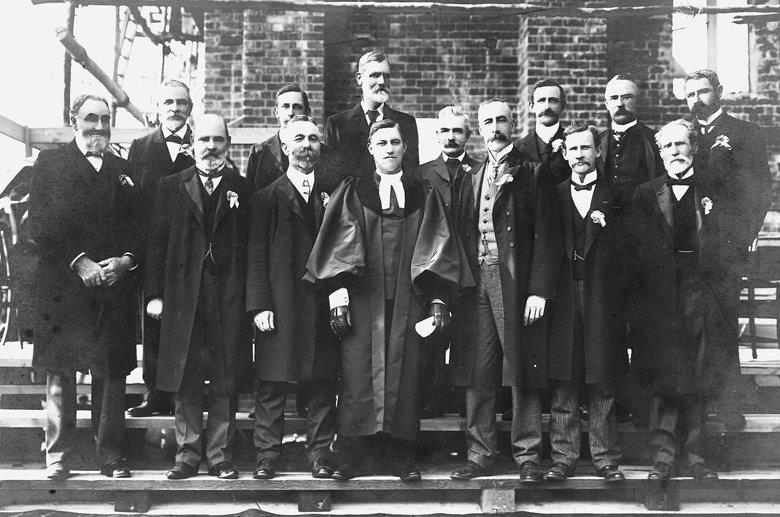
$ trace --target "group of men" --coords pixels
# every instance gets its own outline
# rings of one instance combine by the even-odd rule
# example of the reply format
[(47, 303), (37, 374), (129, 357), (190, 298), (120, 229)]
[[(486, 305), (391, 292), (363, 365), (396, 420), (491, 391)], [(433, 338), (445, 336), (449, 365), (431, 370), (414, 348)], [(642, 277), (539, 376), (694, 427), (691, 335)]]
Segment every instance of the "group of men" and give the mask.
[[(649, 417), (654, 463), (649, 479), (662, 480), (679, 473), (702, 479), (716, 477), (700, 453), (706, 403), (715, 403), (721, 418), (734, 428), (745, 422), (734, 400), (739, 372), (736, 311), (742, 267), (771, 200), (770, 178), (759, 127), (727, 116), (719, 105), (722, 88), (715, 73), (704, 69), (688, 76), (684, 87), (694, 122), (675, 120), (655, 132), (638, 121), (636, 81), (620, 74), (606, 83), (605, 100), (611, 126), (601, 134), (586, 124), (561, 125), (566, 103), (564, 87), (549, 79), (535, 85), (529, 105), (536, 127), (513, 142), (514, 116), (507, 102), (494, 98), (481, 103), (476, 117), (488, 158), (479, 162), (464, 151), (471, 133), (468, 114), (451, 105), (438, 112), (436, 131), (442, 154), (420, 166), (416, 120), (389, 106), (390, 62), (374, 50), (360, 57), (356, 79), (363, 96), (357, 106), (327, 118), (323, 134), (311, 117), (307, 93), (293, 83), (277, 91), (275, 112), (281, 128), (273, 137), (253, 147), (244, 176), (228, 160), (229, 128), (220, 115), (204, 114), (188, 125), (192, 104), (186, 84), (168, 79), (161, 86), (158, 103), (160, 128), (131, 144), (128, 162), (109, 153), (109, 103), (91, 94), (77, 98), (71, 111), (75, 140), (61, 149), (41, 152), (32, 178), (30, 220), (41, 255), (35, 334), (35, 363), (47, 370), (46, 474), (54, 480), (68, 477), (75, 418), (74, 370), (93, 372), (93, 416), (101, 473), (111, 477), (131, 476), (122, 448), (124, 377), (135, 365), (134, 305), (143, 302), (145, 402), (127, 411), (134, 416), (174, 413), (178, 451), (168, 479), (193, 477), (204, 459), (210, 476), (238, 478), (230, 447), (235, 430), (235, 395), (254, 379), (256, 479), (274, 478), (281, 457), (286, 395), (295, 381), (307, 421), (307, 450), (312, 476), (340, 480), (387, 471), (408, 482), (421, 479), (414, 455), (422, 405), (441, 393), (447, 347), (449, 381), (465, 391), (467, 460), (450, 475), (458, 481), (491, 474), (497, 453), (496, 385), (512, 387), (511, 447), (523, 483), (559, 482), (574, 474), (580, 453), (580, 398), (587, 400), (589, 448), (596, 473), (608, 482), (622, 481), (615, 412), (616, 390), (630, 366), (653, 398)], [(550, 392), (551, 468), (541, 470), (542, 400)]]

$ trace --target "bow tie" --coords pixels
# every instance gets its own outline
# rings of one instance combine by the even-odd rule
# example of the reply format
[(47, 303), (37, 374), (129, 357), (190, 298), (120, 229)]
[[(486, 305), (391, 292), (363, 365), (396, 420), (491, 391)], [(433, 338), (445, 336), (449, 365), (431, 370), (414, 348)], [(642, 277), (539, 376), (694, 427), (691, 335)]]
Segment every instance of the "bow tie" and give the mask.
[(218, 170), (209, 172), (203, 171), (199, 169), (196, 169), (198, 174), (201, 176), (209, 179), (222, 177), (224, 173), (225, 168), (224, 167)]
[(171, 134), (165, 138), (165, 141), (168, 142), (181, 144), (184, 142), (183, 138), (175, 134)]
[(99, 153), (91, 151), (87, 151), (85, 155), (88, 159), (90, 157), (103, 158), (103, 155)]
[(668, 175), (667, 180), (667, 185), (672, 186), (690, 186), (694, 184), (694, 178), (693, 176), (683, 179), (674, 178)]
[(580, 184), (573, 182), (571, 184), (575, 191), (590, 190), (592, 190), (598, 180), (594, 180), (586, 184)]

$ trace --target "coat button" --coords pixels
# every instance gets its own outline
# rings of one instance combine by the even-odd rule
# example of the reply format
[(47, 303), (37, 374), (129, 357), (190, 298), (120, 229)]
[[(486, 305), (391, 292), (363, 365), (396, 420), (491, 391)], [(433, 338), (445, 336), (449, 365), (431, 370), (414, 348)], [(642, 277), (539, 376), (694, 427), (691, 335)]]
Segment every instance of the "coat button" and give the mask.
[(506, 216), (510, 216), (510, 211), (507, 211), (506, 214)]
[(507, 231), (511, 231), (512, 229), (511, 225), (510, 227), (509, 225), (507, 228)]
[(533, 368), (538, 368), (538, 365), (537, 364), (533, 364)]
[(513, 248), (515, 244), (512, 242), (510, 242), (509, 245), (509, 247)]

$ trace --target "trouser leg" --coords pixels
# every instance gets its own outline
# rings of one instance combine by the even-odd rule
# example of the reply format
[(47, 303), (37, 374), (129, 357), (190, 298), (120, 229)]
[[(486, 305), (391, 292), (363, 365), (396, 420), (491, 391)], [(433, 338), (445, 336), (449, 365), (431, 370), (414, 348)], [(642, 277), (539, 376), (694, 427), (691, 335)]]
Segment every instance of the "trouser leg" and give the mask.
[(387, 444), (387, 462), (392, 468), (407, 467), (415, 464), (415, 442), (410, 440), (400, 439), (401, 438), (390, 437)]
[(230, 396), (226, 392), (209, 393), (207, 400), (207, 406), (208, 414), (206, 440), (206, 449), (205, 453), (208, 467), (212, 467), (222, 462), (232, 460), (232, 446), (235, 433), (235, 412), (231, 410)]
[(607, 466), (617, 466), (620, 461), (620, 453), (617, 434), (617, 421), (615, 407), (615, 393), (613, 389), (602, 384), (593, 384), (588, 387), (590, 412), (589, 417), (589, 445), (592, 461), (597, 470)]
[(126, 378), (121, 375), (109, 374), (93, 370), (92, 387), (92, 415), (93, 429), (96, 434), (96, 457), (99, 465), (103, 465), (123, 457), (124, 431), (125, 386)]
[(677, 437), (677, 428), (679, 420), (680, 412), (679, 406), (673, 398), (654, 395), (652, 399), (652, 404), (650, 418), (650, 423), (651, 435), (650, 442), (654, 463), (663, 462), (669, 464), (674, 464), (679, 448), (679, 443)]
[[(581, 433), (578, 403), (578, 388), (573, 382), (557, 382), (553, 384), (551, 404), (550, 425), (551, 457), (554, 463), (560, 462), (575, 467), (580, 455)], [(535, 415), (523, 415), (524, 418), (535, 423)], [(541, 433), (532, 435), (541, 437)]]
[(178, 449), (176, 455), (176, 461), (186, 463), (196, 468), (200, 463), (202, 452), (203, 419), (204, 399), (204, 374), (200, 358), (198, 357), (202, 352), (192, 342), (184, 373), (179, 389), (175, 396), (175, 433)]
[(336, 427), (336, 396), (338, 383), (337, 379), (323, 379), (303, 382), (309, 395), (309, 408), (307, 416), (307, 455), (310, 462), (320, 458), (326, 458), (330, 456), (330, 450)]
[(512, 455), (518, 465), (526, 461), (540, 462), (542, 438), (542, 394), (541, 390), (529, 389), (524, 389), (520, 387), (512, 387), (513, 409), (513, 418), (511, 426)]
[(284, 382), (275, 382), (258, 380), (256, 384), (255, 397), (255, 419), (254, 442), (256, 453), (256, 458), (258, 462), (264, 459), (277, 460), (281, 453), (281, 447), (284, 430), (284, 411), (288, 385)]
[(491, 385), (475, 385), (466, 387), (466, 427), (465, 434), (467, 449), (467, 459), (482, 466), (490, 466), (497, 452), (497, 437), (495, 416), (496, 394), (495, 386)]
[(47, 381), (46, 412), (47, 417), (46, 436), (46, 466), (67, 461), (73, 449), (76, 426), (76, 395), (75, 372), (57, 373), (47, 372)]
[(687, 468), (694, 464), (699, 463), (704, 461), (702, 447), (702, 440), (703, 424), (705, 417), (705, 412), (704, 405), (700, 397), (692, 395), (690, 400), (686, 400), (682, 405), (681, 418), (681, 426), (682, 430), (680, 438), (682, 445), (681, 464)]

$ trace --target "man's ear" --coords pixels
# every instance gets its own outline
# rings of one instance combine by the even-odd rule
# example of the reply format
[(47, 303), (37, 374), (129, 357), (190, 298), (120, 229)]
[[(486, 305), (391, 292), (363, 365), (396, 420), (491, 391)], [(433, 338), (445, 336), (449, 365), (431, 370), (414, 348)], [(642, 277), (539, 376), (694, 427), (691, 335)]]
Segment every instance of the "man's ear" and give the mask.
[(358, 71), (358, 72), (355, 73), (355, 79), (358, 85), (361, 85), (362, 75), (362, 73)]
[(281, 149), (283, 153), (287, 156), (289, 156), (288, 147), (286, 143), (282, 141), (281, 144)]
[(78, 129), (77, 124), (77, 119), (74, 115), (70, 115), (70, 124), (73, 129), (76, 130)]

